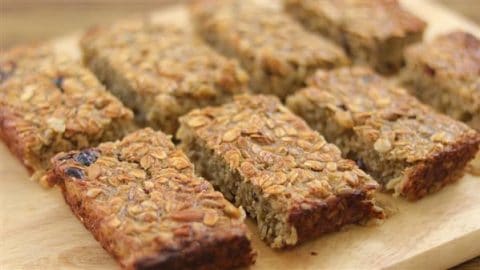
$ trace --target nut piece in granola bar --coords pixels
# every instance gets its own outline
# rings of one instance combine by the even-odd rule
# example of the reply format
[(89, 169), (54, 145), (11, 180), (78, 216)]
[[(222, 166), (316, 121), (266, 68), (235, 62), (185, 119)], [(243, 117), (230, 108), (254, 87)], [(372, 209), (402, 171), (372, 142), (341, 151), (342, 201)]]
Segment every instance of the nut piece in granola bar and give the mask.
[(225, 58), (210, 48), (199, 39), (186, 27), (182, 28), (172, 25), (150, 21), (137, 21), (133, 20), (118, 23), (107, 27), (94, 28), (87, 32), (81, 42), (85, 63), (90, 67), (100, 80), (106, 84), (110, 91), (136, 112), (137, 120), (141, 123), (162, 131), (173, 134), (178, 126), (178, 117), (186, 113), (192, 109), (209, 105), (216, 105), (230, 100), (233, 95), (247, 91), (248, 77), (247, 73), (241, 69), (236, 61)]
[(261, 237), (272, 247), (279, 248), (295, 245), (325, 233), (337, 230), (345, 224), (359, 223), (374, 217), (383, 219), (383, 211), (374, 203), (373, 194), (378, 184), (356, 166), (353, 161), (341, 158), (340, 150), (335, 146), (326, 142), (322, 136), (309, 128), (305, 122), (285, 108), (275, 96), (252, 96), (244, 95), (236, 97), (234, 102), (218, 107), (209, 107), (199, 110), (194, 110), (180, 119), (181, 125), (177, 135), (181, 142), (181, 146), (194, 163), (197, 171), (212, 181), (213, 185), (235, 204), (244, 207), (249, 215), (256, 220)]
[(255, 257), (244, 220), (245, 213), (231, 204), (204, 179), (194, 175), (193, 165), (182, 151), (175, 148), (169, 137), (160, 132), (156, 132), (148, 128), (130, 134), (120, 141), (104, 143), (95, 148), (59, 154), (52, 159), (53, 168), (49, 176), (50, 181), (59, 183), (66, 201), (79, 219), (101, 244), (119, 263), (125, 269), (229, 269), (241, 266), (246, 266), (254, 262)]
[(319, 68), (329, 69), (334, 67), (346, 65), (349, 61), (342, 49), (331, 42), (322, 38), (316, 34), (307, 32), (301, 25), (277, 8), (262, 5), (251, 0), (240, 1), (232, 0), (196, 0), (191, 6), (191, 12), (195, 27), (207, 41), (224, 54), (238, 58), (249, 73), (251, 78), (251, 88), (256, 92), (271, 94), (284, 98), (303, 85), (305, 78)]
[(425, 22), (402, 8), (397, 0), (284, 0), (285, 10), (301, 22), (308, 28), (330, 38), (345, 49), (357, 64), (366, 64), (372, 66), (378, 71), (384, 73), (391, 73), (397, 71), (404, 63), (403, 51), (406, 46), (421, 40), (426, 26)]
[(432, 41), (410, 47), (406, 51), (406, 60), (407, 66), (403, 75), (407, 88), (423, 102), (432, 106), (437, 110), (450, 116), (466, 123), (473, 128), (480, 132), (480, 40), (476, 37), (468, 33), (458, 31), (440, 35)]
[(369, 68), (356, 67), (339, 69), (329, 72), (319, 71), (307, 81), (308, 87), (287, 98), (287, 107), (302, 117), (316, 130), (322, 133), (328, 141), (337, 145), (342, 151), (344, 156), (356, 160), (360, 167), (370, 174), (388, 190), (392, 190), (411, 200), (416, 200), (460, 178), (466, 165), (474, 156), (479, 147), (480, 135), (466, 125), (434, 111), (429, 107), (421, 103), (404, 89), (394, 85), (386, 79), (376, 74)]
[(79, 63), (62, 55), (55, 55), (52, 48), (48, 45), (17, 47), (0, 56), (0, 74), (2, 81), (0, 85), (0, 137), (28, 170), (32, 174), (32, 178), (46, 184), (44, 176), (46, 170), (49, 166), (49, 159), (58, 152), (84, 148), (94, 146), (103, 141), (115, 140), (122, 137), (134, 129), (132, 112), (123, 106), (121, 102), (111, 95), (91, 73)]

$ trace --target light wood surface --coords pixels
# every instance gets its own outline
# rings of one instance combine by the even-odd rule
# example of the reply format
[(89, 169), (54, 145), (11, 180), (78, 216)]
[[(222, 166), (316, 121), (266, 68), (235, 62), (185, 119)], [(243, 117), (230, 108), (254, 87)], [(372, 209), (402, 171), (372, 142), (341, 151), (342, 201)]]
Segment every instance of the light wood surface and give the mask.
[[(57, 36), (64, 35), (69, 33), (97, 23), (107, 23), (134, 14), (139, 14), (162, 8), (171, 4), (192, 1), (190, 0), (0, 0), (0, 49), (10, 47), (22, 43), (43, 40)], [(461, 13), (477, 23), (480, 23), (480, 0), (433, 0), (440, 3), (450, 9)]]
[[(480, 197), (478, 193), (480, 189), (480, 178), (467, 175), (459, 182), (446, 188), (440, 192), (415, 203), (411, 203), (382, 194), (378, 198), (396, 213), (380, 225), (362, 226), (351, 226), (340, 232), (325, 236), (288, 251), (273, 251), (260, 241), (253, 223), (248, 221), (253, 235), (254, 248), (258, 251), (257, 263), (250, 269), (441, 269), (453, 266), (480, 255)], [(116, 263), (100, 246), (69, 210), (57, 189), (45, 190), (35, 183), (28, 181), (27, 173), (8, 151), (4, 145), (0, 144), (0, 251), (0, 269), (118, 269)], [(403, 4), (429, 22), (430, 27), (427, 33), (427, 38), (450, 29), (461, 28), (480, 35), (480, 31), (477, 26), (450, 12), (425, 0), (403, 0)], [(157, 19), (182, 23), (187, 19), (183, 8), (175, 7), (154, 14)], [(76, 47), (76, 34), (56, 41), (58, 49), (78, 55)]]

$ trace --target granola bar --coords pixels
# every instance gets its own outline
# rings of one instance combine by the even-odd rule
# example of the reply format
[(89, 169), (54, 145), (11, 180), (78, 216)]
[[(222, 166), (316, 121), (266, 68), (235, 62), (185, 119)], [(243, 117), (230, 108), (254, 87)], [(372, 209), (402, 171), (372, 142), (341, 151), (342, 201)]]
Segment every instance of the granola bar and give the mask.
[(322, 136), (308, 127), (306, 123), (283, 106), (275, 96), (236, 96), (234, 102), (218, 107), (210, 107), (199, 110), (194, 110), (180, 119), (181, 125), (176, 136), (181, 140), (181, 145), (194, 163), (197, 171), (208, 179), (231, 201), (245, 208), (248, 214), (257, 221), (261, 237), (274, 248), (281, 248), (294, 245), (328, 232), (334, 231), (346, 224), (361, 222), (373, 217), (383, 218), (383, 210), (374, 204), (373, 194), (378, 185), (352, 161), (341, 158), (340, 150), (335, 146), (326, 142)]
[(134, 129), (132, 112), (124, 107), (115, 97), (108, 93), (105, 89), (89, 71), (78, 63), (62, 55), (55, 55), (49, 45), (15, 48), (0, 56), (0, 73), (2, 81), (0, 85), (0, 137), (24, 165), (35, 180), (39, 180), (41, 184), (45, 184), (44, 174), (49, 165), (49, 159), (58, 152), (89, 147), (104, 141), (117, 139)]
[(407, 66), (403, 75), (408, 89), (423, 102), (429, 104), (439, 111), (466, 123), (476, 130), (480, 131), (480, 40), (468, 33), (457, 31), (444, 34), (429, 42), (413, 46), (407, 49), (406, 54), (406, 58)]
[(339, 69), (329, 72), (319, 71), (307, 81), (308, 87), (287, 98), (287, 104), (290, 109), (302, 117), (315, 129), (324, 134), (328, 141), (339, 146), (344, 156), (356, 160), (359, 166), (381, 183), (387, 190), (391, 190), (411, 200), (419, 199), (429, 193), (437, 190), (449, 183), (459, 179), (467, 162), (473, 158), (480, 142), (480, 135), (466, 125), (443, 115), (437, 113), (408, 94), (406, 90), (394, 85), (386, 79), (376, 74), (369, 68), (356, 67)]
[(285, 10), (300, 21), (309, 29), (317, 32), (330, 38), (345, 49), (357, 64), (366, 64), (372, 66), (378, 71), (384, 73), (396, 72), (404, 63), (403, 51), (406, 46), (421, 40), (426, 24), (425, 22), (402, 8), (396, 0), (284, 0)]
[(231, 204), (204, 179), (194, 175), (193, 166), (182, 151), (175, 148), (169, 137), (160, 132), (147, 128), (130, 134), (120, 141), (104, 143), (95, 148), (59, 154), (52, 159), (53, 169), (50, 173), (50, 181), (59, 183), (66, 201), (74, 213), (101, 244), (120, 264), (125, 269), (228, 269), (253, 263), (255, 254), (252, 250), (250, 241), (244, 221), (245, 213)]
[(303, 29), (301, 25), (280, 10), (271, 7), (254, 4), (251, 0), (242, 1), (230, 0), (196, 0), (191, 6), (191, 13), (197, 29), (205, 39), (220, 51), (227, 55), (237, 57), (249, 73), (251, 78), (250, 87), (256, 92), (276, 95), (283, 98), (303, 85), (305, 78), (319, 68), (329, 69), (338, 66), (347, 65), (349, 61), (341, 48), (326, 40)]
[(151, 21), (128, 21), (118, 23), (109, 27), (95, 28), (87, 32), (81, 42), (86, 63), (107, 87), (127, 105), (135, 111), (139, 122), (168, 133), (174, 133), (178, 126), (177, 118), (192, 109), (209, 105), (219, 104), (231, 99), (232, 95), (243, 93), (247, 90), (248, 76), (240, 67), (236, 61), (228, 59), (218, 54), (197, 38), (186, 28), (179, 28), (173, 25), (158, 23)]

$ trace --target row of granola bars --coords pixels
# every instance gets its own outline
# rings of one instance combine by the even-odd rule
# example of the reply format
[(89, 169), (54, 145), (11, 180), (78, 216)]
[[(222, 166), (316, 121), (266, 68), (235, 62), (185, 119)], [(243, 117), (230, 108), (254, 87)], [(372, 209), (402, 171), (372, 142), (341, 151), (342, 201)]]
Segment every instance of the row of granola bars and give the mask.
[[(479, 146), (480, 88), (480, 41), (470, 34), (458, 32), (442, 36), (432, 42), (415, 45), (405, 50), (406, 65), (402, 77), (406, 87), (402, 88), (366, 67), (347, 67), (350, 63), (370, 65), (379, 72), (388, 73), (398, 70), (404, 63), (404, 47), (420, 39), (426, 24), (403, 9), (395, 1), (329, 0), (285, 0), (287, 15), (277, 8), (248, 1), (221, 0), (198, 0), (190, 6), (194, 27), (207, 43), (192, 33), (192, 29), (147, 21), (128, 21), (89, 30), (80, 41), (85, 65), (56, 53), (49, 45), (14, 48), (0, 57), (0, 136), (36, 179), (46, 185), (59, 185), (72, 210), (102, 245), (126, 269), (225, 269), (253, 264), (255, 256), (244, 221), (246, 213), (256, 221), (261, 238), (274, 248), (292, 246), (325, 233), (337, 230), (344, 225), (386, 217), (372, 195), (379, 186), (414, 201), (460, 178), (466, 165), (475, 155)], [(469, 125), (440, 114), (410, 95)], [(177, 148), (166, 134), (175, 134), (180, 143)], [(322, 35), (306, 31), (295, 19)]]

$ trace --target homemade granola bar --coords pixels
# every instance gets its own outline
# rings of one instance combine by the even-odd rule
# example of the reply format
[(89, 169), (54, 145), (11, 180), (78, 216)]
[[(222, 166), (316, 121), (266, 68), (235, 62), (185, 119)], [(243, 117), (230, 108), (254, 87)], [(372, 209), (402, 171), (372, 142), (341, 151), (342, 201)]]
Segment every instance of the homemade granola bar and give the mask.
[(176, 136), (181, 140), (183, 148), (194, 163), (196, 170), (207, 178), (231, 201), (245, 208), (248, 214), (257, 221), (261, 238), (275, 248), (292, 246), (325, 233), (336, 230), (346, 224), (362, 222), (372, 217), (383, 218), (383, 210), (374, 204), (373, 194), (378, 185), (352, 161), (341, 158), (340, 150), (335, 146), (326, 142), (322, 136), (308, 127), (306, 123), (283, 106), (275, 96), (251, 96), (245, 95), (236, 97), (234, 102), (218, 107), (210, 107), (199, 110), (194, 110), (180, 119), (181, 125)]
[(402, 8), (396, 0), (284, 0), (285, 10), (300, 21), (309, 29), (331, 38), (344, 49), (354, 60), (358, 64), (368, 64), (383, 73), (391, 73), (396, 71), (404, 64), (403, 51), (405, 46), (421, 40), (426, 24), (420, 19)]
[(240, 1), (232, 0), (196, 0), (191, 6), (191, 13), (196, 27), (203, 37), (216, 48), (227, 55), (237, 57), (249, 73), (251, 80), (251, 88), (256, 92), (274, 94), (283, 98), (303, 85), (305, 78), (319, 68), (329, 69), (338, 66), (346, 65), (349, 61), (341, 48), (326, 40), (303, 29), (301, 25), (280, 10), (271, 7), (254, 4), (251, 0)]
[(67, 203), (78, 218), (108, 252), (112, 254), (124, 269), (229, 269), (239, 266), (245, 266), (254, 262), (255, 254), (252, 250), (250, 241), (244, 221), (245, 213), (231, 204), (204, 179), (194, 175), (192, 164), (181, 150), (176, 149), (170, 139), (162, 133), (148, 128), (130, 134), (120, 141), (104, 143), (95, 148), (59, 154), (52, 159), (53, 167), (48, 180), (59, 184)]
[(134, 110), (139, 121), (144, 124), (168, 133), (174, 133), (178, 126), (178, 117), (195, 108), (222, 103), (231, 99), (232, 95), (245, 92), (248, 86), (248, 75), (240, 67), (236, 61), (228, 59), (218, 54), (197, 38), (187, 28), (183, 29), (167, 24), (161, 24), (150, 21), (127, 21), (103, 28), (95, 28), (87, 32), (81, 42), (86, 63), (107, 87), (127, 105)]
[(430, 105), (436, 109), (466, 123), (476, 130), (480, 131), (480, 40), (468, 33), (457, 31), (442, 35), (430, 42), (413, 46), (407, 49), (406, 54), (406, 58), (407, 66), (403, 75), (407, 86), (421, 101)]
[(49, 165), (49, 159), (58, 152), (89, 147), (104, 141), (117, 139), (134, 129), (132, 112), (127, 109), (100, 84), (93, 74), (76, 62), (67, 57), (55, 55), (49, 45), (15, 48), (0, 56), (0, 72), (2, 81), (0, 85), (0, 137), (28, 170), (32, 174), (32, 178), (45, 184), (44, 174)]
[(384, 187), (412, 200), (419, 199), (428, 193), (439, 189), (446, 184), (458, 180), (467, 162), (473, 158), (480, 142), (480, 135), (464, 124), (448, 117), (437, 113), (408, 94), (406, 90), (393, 84), (367, 68), (357, 67), (353, 68), (344, 68), (328, 72), (319, 71), (307, 81), (308, 87), (287, 98), (287, 104), (290, 109), (302, 117), (315, 129), (322, 133), (328, 141), (338, 145), (346, 157), (356, 160), (360, 167), (379, 181)]

